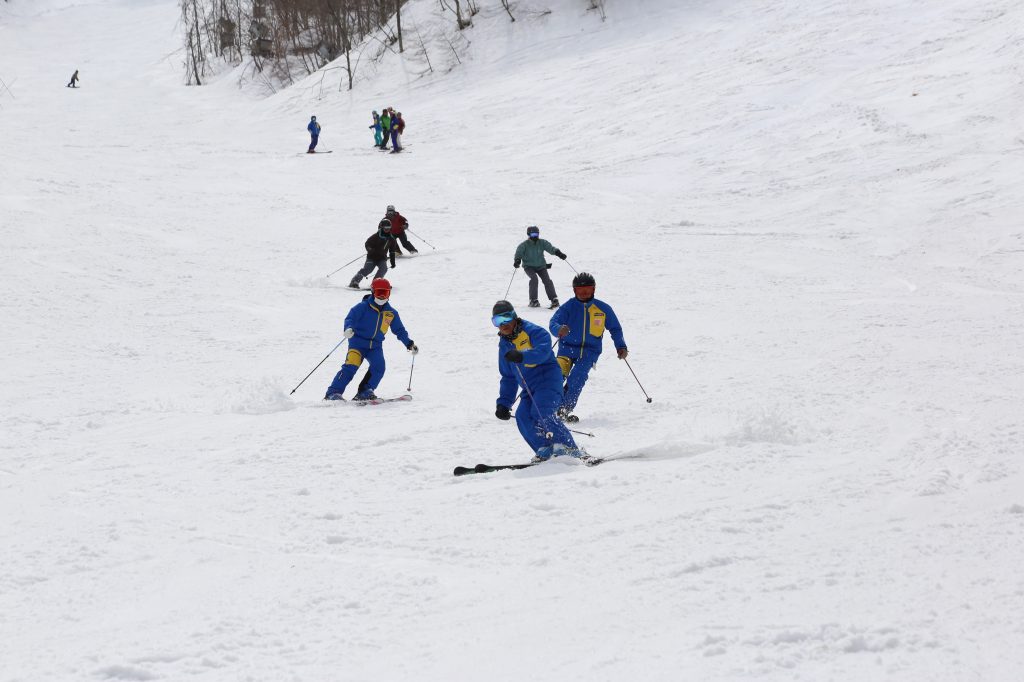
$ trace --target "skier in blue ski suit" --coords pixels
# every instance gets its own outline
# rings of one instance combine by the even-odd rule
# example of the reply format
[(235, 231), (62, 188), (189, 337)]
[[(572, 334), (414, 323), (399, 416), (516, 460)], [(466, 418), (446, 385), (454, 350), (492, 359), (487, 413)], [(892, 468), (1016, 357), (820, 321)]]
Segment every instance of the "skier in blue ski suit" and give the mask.
[(307, 129), (311, 136), (311, 141), (307, 153), (314, 153), (318, 142), (318, 138), (321, 128), (314, 114), (307, 126)]
[(564, 395), (558, 413), (560, 418), (577, 421), (569, 415), (575, 407), (591, 371), (602, 353), (603, 335), (606, 330), (610, 333), (619, 359), (623, 359), (629, 354), (618, 319), (610, 305), (593, 297), (597, 281), (589, 273), (581, 272), (573, 279), (574, 298), (561, 305), (551, 318), (549, 324), (550, 333), (559, 338), (557, 360), (565, 377)]
[(374, 110), (372, 114), (373, 123), (368, 127), (374, 130), (375, 147), (380, 147), (382, 140), (382, 129), (379, 114)]
[(562, 399), (562, 374), (551, 350), (551, 337), (544, 328), (519, 318), (508, 301), (498, 301), (492, 310), (492, 322), (499, 330), (498, 365), (501, 377), (495, 415), (498, 419), (509, 420), (518, 389), (522, 389), (515, 417), (520, 434), (535, 453), (534, 461), (542, 461), (557, 455), (586, 456), (577, 446), (569, 430), (557, 419), (556, 412)]
[(344, 334), (348, 340), (348, 351), (345, 362), (326, 391), (325, 400), (342, 400), (344, 392), (364, 359), (369, 362), (370, 378), (366, 386), (355, 396), (356, 400), (376, 399), (374, 391), (382, 379), (386, 368), (382, 345), (386, 332), (390, 329), (413, 355), (418, 354), (418, 348), (409, 337), (397, 311), (389, 305), (391, 286), (387, 279), (377, 278), (371, 284), (372, 293), (363, 297), (362, 301), (350, 309), (344, 321)]

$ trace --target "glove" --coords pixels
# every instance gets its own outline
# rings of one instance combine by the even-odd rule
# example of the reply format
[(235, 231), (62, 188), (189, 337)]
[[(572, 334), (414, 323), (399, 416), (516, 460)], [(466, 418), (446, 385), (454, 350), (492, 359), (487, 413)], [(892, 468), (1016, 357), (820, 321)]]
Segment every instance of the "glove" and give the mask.
[(564, 261), (567, 257), (568, 256), (560, 251), (559, 250), (555, 255)]
[(344, 330), (344, 337), (348, 339), (349, 339), (353, 337), (355, 333), (353, 329), (349, 328)]
[(570, 328), (566, 325), (562, 325), (558, 331), (558, 337), (561, 338), (569, 334)]
[(521, 264), (521, 260), (517, 258), (517, 259), (514, 260), (514, 268), (518, 269), (519, 268)]
[(509, 420), (511, 417), (511, 413), (509, 408), (503, 405), (497, 405), (495, 412), (495, 416), (499, 419), (504, 420)]
[(617, 357), (620, 359), (625, 359), (628, 354), (628, 350), (625, 346), (617, 349)]
[(418, 352), (418, 348), (415, 343), (414, 344), (411, 340), (407, 346), (406, 346), (408, 350), (411, 354), (416, 355)]
[(516, 363), (521, 363), (523, 360), (523, 353), (516, 349), (512, 349), (505, 354), (505, 359), (511, 362)]
[(553, 266), (552, 265), (551, 263), (547, 263), (546, 265), (545, 263), (545, 269), (549, 269)]

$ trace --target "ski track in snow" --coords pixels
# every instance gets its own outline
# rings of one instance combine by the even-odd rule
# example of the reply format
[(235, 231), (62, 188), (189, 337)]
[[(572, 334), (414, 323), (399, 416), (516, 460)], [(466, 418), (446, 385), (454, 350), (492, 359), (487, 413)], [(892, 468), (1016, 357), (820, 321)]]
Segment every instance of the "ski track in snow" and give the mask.
[[(0, 424), (0, 680), (737, 680), (1016, 680), (1024, 660), (1022, 418), (1024, 317), (1021, 81), (1023, 8), (1007, 0), (883, 3), (607, 1), (605, 22), (577, 0), (522, 0), (513, 25), (497, 3), (482, 3), (473, 28), (458, 34), (434, 1), (411, 0), (402, 23), (419, 27), (434, 61), (431, 75), (417, 47), (364, 66), (354, 92), (320, 86), (320, 73), (265, 100), (230, 71), (202, 88), (184, 88), (175, 0), (15, 0), (0, 4), (0, 93), (0, 254), (3, 366)], [(526, 308), (525, 278), (510, 263), (529, 223), (570, 256), (550, 271), (564, 300), (574, 269), (589, 271), (624, 324), (631, 364), (654, 401), (649, 405), (625, 366), (606, 351), (580, 401), (579, 443), (609, 461), (594, 469), (566, 463), (454, 479), (453, 466), (527, 461), (516, 427), (492, 418), (498, 380), (490, 306), (506, 292), (525, 318), (546, 324), (551, 312)], [(398, 261), (393, 301), (418, 346), (410, 402), (356, 410), (319, 401), (345, 355), (342, 347), (293, 395), (288, 392), (341, 338), (343, 316), (361, 294), (343, 289), (359, 263), (325, 276), (359, 254), (388, 203), (407, 215), (421, 256)], [(412, 155), (383, 155), (370, 149), (369, 112), (390, 104), (407, 114)], [(398, 342), (389, 339), (382, 396), (405, 392), (412, 365)], [(304, 153), (308, 115), (317, 113), (330, 154), (311, 161)], [(80, 68), (80, 89), (61, 87)]]

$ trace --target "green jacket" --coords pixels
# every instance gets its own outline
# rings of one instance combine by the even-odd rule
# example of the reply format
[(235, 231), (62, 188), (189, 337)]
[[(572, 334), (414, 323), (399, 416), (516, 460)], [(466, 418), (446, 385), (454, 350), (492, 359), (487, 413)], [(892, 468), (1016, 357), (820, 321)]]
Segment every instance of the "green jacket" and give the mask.
[(547, 263), (544, 257), (544, 252), (561, 257), (561, 252), (549, 242), (543, 239), (539, 239), (535, 241), (531, 239), (527, 239), (520, 244), (515, 253), (515, 262), (514, 264), (517, 268), (520, 262), (526, 267), (539, 268), (547, 268)]
[(383, 131), (388, 132), (391, 126), (391, 119), (389, 115), (385, 114), (380, 117), (380, 121), (381, 125)]

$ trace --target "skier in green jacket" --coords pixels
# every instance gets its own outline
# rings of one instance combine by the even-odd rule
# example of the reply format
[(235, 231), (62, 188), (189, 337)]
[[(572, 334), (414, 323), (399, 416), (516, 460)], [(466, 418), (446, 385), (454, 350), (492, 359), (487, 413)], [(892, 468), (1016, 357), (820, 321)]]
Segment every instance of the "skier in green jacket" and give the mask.
[(379, 147), (380, 149), (385, 150), (387, 149), (388, 142), (390, 134), (391, 120), (390, 107), (386, 107), (383, 111), (380, 117), (381, 132), (383, 136), (383, 140)]
[(514, 268), (519, 268), (521, 264), (529, 279), (529, 307), (539, 307), (538, 292), (538, 275), (544, 283), (546, 293), (550, 301), (549, 309), (558, 309), (559, 303), (555, 288), (547, 272), (551, 265), (546, 262), (544, 255), (545, 251), (563, 260), (568, 257), (546, 240), (539, 239), (539, 227), (530, 225), (527, 229), (528, 239), (522, 242), (517, 248), (514, 258)]

